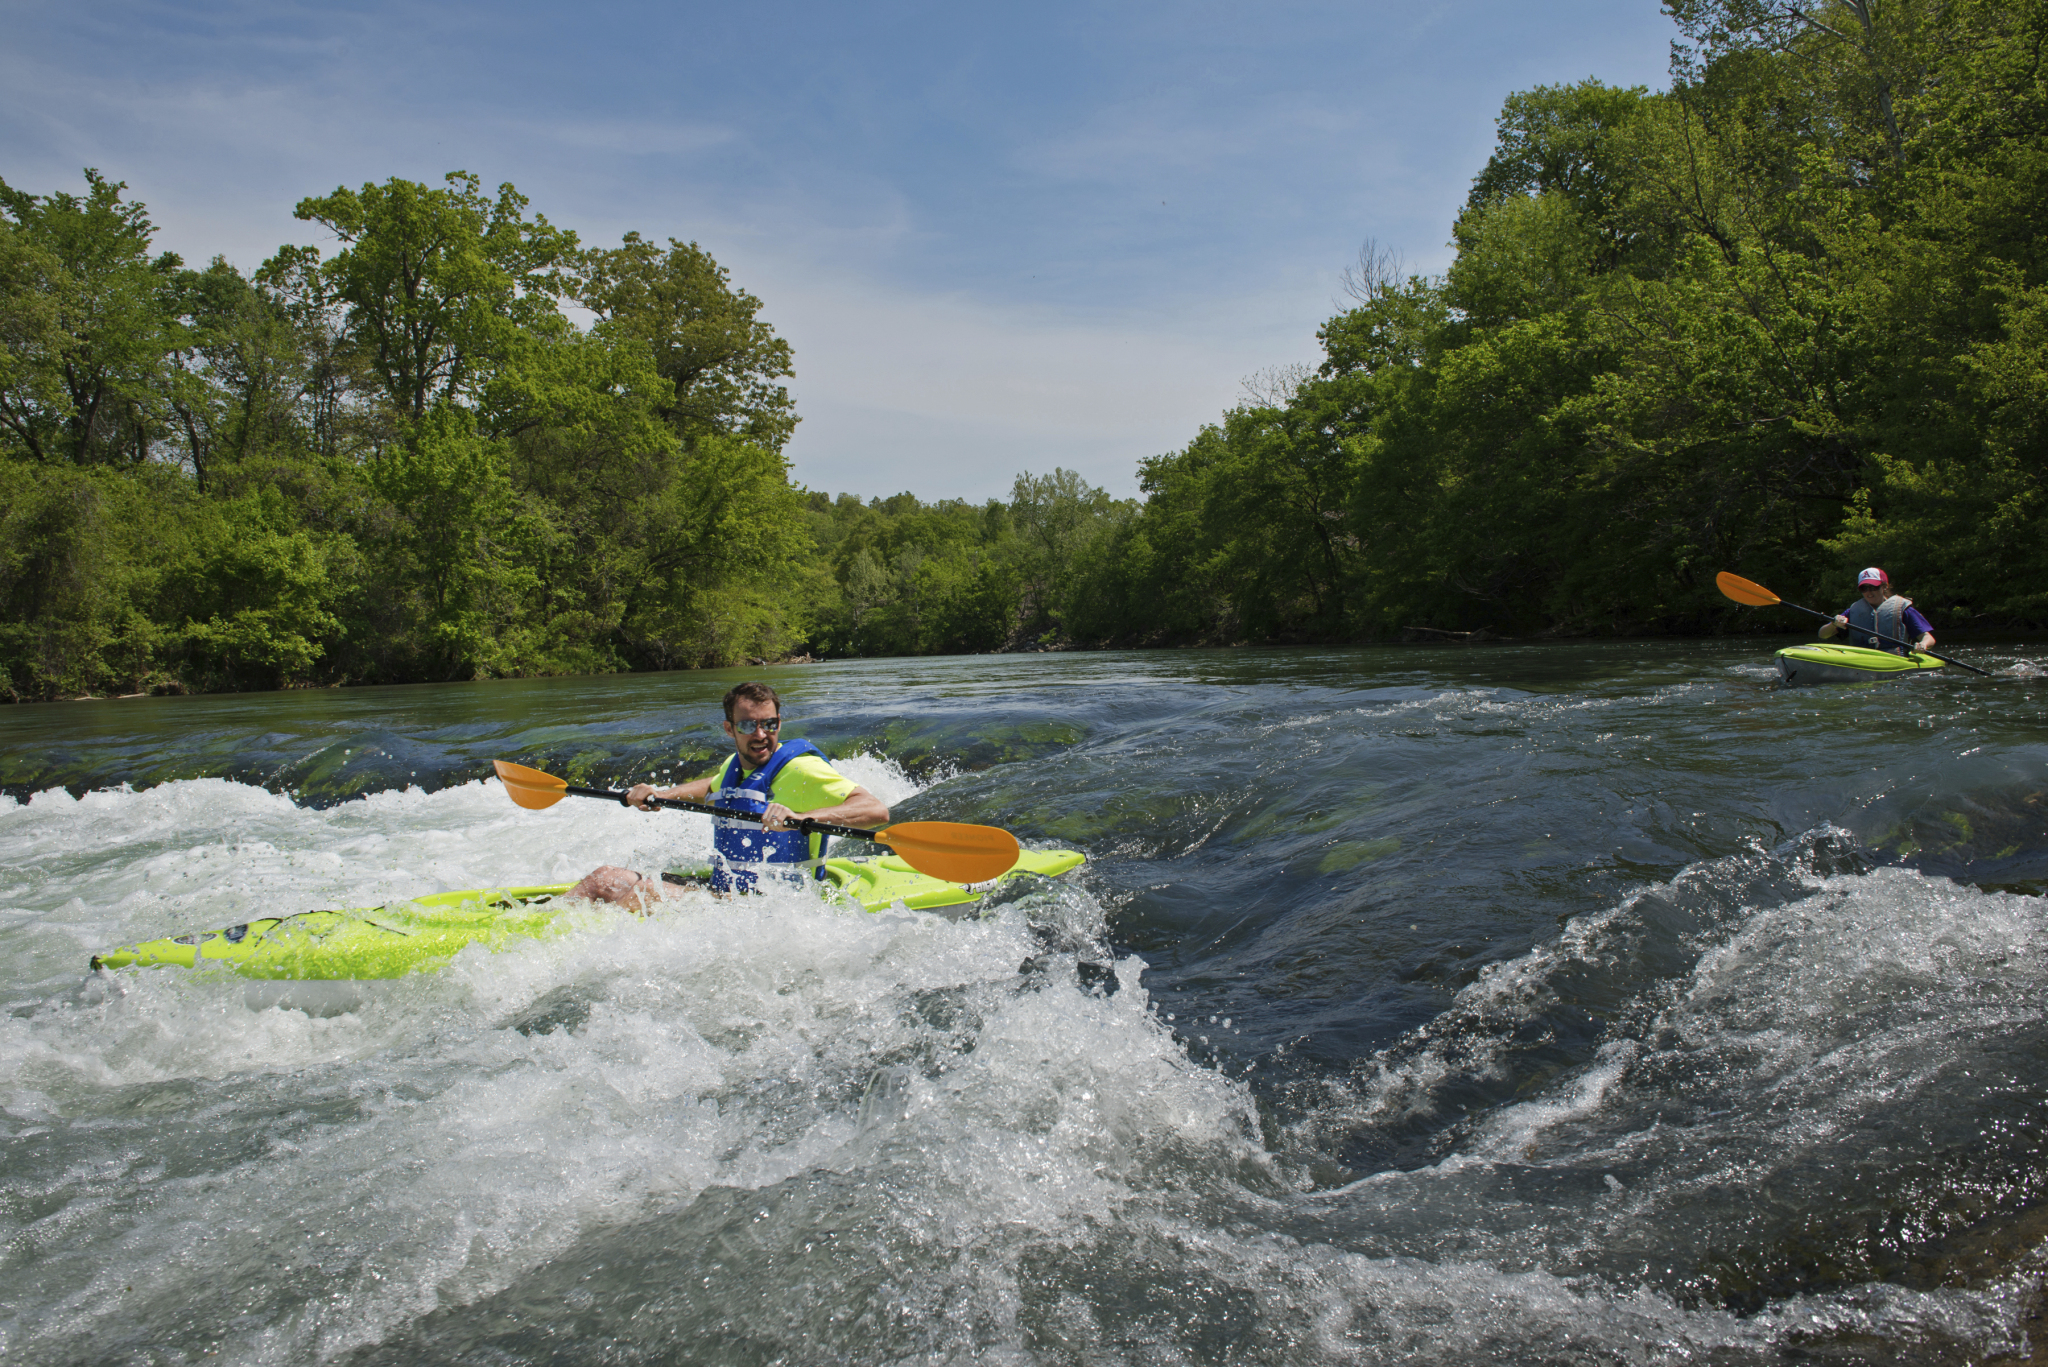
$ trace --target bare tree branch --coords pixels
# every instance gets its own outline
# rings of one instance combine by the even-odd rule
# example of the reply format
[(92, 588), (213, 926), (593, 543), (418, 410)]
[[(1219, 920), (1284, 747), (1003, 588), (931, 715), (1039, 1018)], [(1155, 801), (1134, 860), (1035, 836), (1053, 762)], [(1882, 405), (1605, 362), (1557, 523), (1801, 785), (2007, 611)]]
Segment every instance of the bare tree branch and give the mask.
[(1374, 239), (1369, 237), (1362, 242), (1355, 265), (1345, 268), (1341, 277), (1346, 295), (1361, 304), (1370, 304), (1399, 289), (1404, 277), (1404, 262), (1399, 252), (1383, 246)]
[(1315, 374), (1315, 367), (1301, 362), (1266, 367), (1241, 381), (1241, 391), (1254, 407), (1284, 408), (1295, 398), (1302, 384)]

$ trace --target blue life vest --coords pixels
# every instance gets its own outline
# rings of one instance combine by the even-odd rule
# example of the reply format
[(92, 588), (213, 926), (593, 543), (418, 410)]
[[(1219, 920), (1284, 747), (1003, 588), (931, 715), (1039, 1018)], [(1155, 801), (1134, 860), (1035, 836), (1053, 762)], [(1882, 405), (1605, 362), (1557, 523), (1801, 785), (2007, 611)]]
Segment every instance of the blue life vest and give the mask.
[[(1873, 609), (1872, 605), (1861, 599), (1850, 605), (1844, 613), (1851, 625), (1848, 634), (1849, 644), (1904, 655), (1907, 649), (1892, 642), (1906, 639), (1904, 612), (1911, 602), (1899, 595), (1891, 595)], [(1889, 641), (1879, 639), (1873, 632), (1893, 639)]]
[[(804, 878), (802, 867), (809, 862), (812, 877), (823, 878), (823, 867), (810, 848), (812, 838), (799, 830), (766, 831), (757, 823), (714, 817), (714, 853), (712, 863), (712, 888), (717, 891), (749, 891), (755, 889), (761, 875), (748, 865), (772, 864), (786, 866), (777, 872), (795, 882)], [(789, 761), (806, 754), (825, 758), (823, 752), (806, 740), (783, 741), (760, 768), (742, 776), (737, 754), (729, 759), (712, 794), (713, 806), (760, 814), (771, 804), (774, 780)]]

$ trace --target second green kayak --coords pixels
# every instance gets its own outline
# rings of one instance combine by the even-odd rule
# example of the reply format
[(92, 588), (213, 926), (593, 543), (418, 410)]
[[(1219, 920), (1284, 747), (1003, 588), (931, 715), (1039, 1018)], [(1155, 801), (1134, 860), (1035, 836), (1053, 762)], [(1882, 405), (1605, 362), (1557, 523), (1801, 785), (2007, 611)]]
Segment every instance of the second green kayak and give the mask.
[(1785, 648), (1775, 653), (1782, 680), (1789, 686), (1867, 681), (1908, 676), (1942, 668), (1943, 661), (1927, 654), (1898, 655), (1888, 651), (1845, 645), (1817, 643)]

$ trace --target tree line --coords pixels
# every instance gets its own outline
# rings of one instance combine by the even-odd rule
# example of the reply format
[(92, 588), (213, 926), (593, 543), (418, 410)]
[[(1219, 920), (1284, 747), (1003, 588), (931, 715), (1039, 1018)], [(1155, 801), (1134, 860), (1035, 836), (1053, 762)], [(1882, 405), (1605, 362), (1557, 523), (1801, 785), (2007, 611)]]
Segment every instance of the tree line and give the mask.
[(397, 180), (301, 201), (296, 215), (332, 232), (338, 251), (286, 246), (248, 277), (220, 258), (201, 270), (152, 249), (153, 224), (119, 186), (88, 170), (84, 193), (36, 196), (0, 184), (0, 670), (16, 698), (153, 687), (240, 688), (691, 665), (785, 639), (791, 623), (769, 582), (808, 565), (800, 492), (790, 487), (780, 449), (794, 427), (788, 347), (756, 316), (759, 307), (696, 245), (628, 237), (616, 248), (586, 249), (505, 185), (493, 197), (462, 173), (438, 188)]
[(1440, 277), (1417, 277), (1369, 246), (1347, 280), (1352, 305), (1319, 330), (1325, 360), (1312, 373), (1276, 375), (1182, 450), (1143, 463), (1144, 505), (1112, 532), (1090, 626), (1105, 638), (1365, 641), (1438, 631), (1576, 635), (1707, 632), (1762, 624), (1719, 598), (1712, 577), (1727, 568), (1809, 601), (1846, 601), (1855, 567), (1881, 563), (1938, 619), (2038, 628), (2048, 617), (2048, 195), (2048, 3), (1975, 0), (1668, 0), (1682, 35), (1665, 93), (1585, 81), (1513, 94), (1498, 117), (1498, 141), (1453, 228), (1455, 260)]
[(795, 427), (789, 349), (706, 251), (675, 239), (586, 248), (516, 193), (458, 172), (437, 188), (395, 179), (300, 202), (336, 248), (285, 247), (251, 274), (154, 252), (146, 209), (90, 171), (82, 194), (0, 190), (0, 685), (13, 698), (701, 666), (799, 653), (885, 655), (1110, 644), (1386, 640), (1419, 633), (1614, 634), (1715, 631), (1753, 624), (1712, 590), (1722, 567), (1830, 603), (1858, 564), (1882, 563), (1939, 618), (2036, 627), (2047, 617), (2048, 266), (2038, 226), (2048, 205), (2048, 0), (1668, 1), (1681, 33), (1665, 92), (1581, 82), (1512, 94), (1453, 233), (1455, 260), (1440, 276), (1413, 275), (1370, 244), (1346, 279), (1350, 304), (1320, 328), (1321, 366), (1269, 372), (1185, 447), (1141, 462), (1141, 500), (1115, 500), (1068, 470), (1018, 477), (1006, 501), (837, 498), (793, 485), (781, 452)]
[(218, 257), (202, 270), (153, 249), (154, 224), (122, 186), (88, 169), (83, 192), (32, 195), (0, 182), (0, 693), (12, 699), (695, 667), (790, 656), (990, 650), (1062, 641), (1063, 565), (1112, 501), (1068, 471), (1019, 478), (1008, 503), (834, 498), (793, 485), (782, 452), (795, 427), (790, 349), (758, 315), (762, 305), (696, 244), (628, 234), (617, 247), (587, 248), (505, 184), (493, 195), (464, 172), (435, 187), (398, 179), (301, 201), (296, 216), (330, 231), (335, 250), (288, 245), (248, 275)]

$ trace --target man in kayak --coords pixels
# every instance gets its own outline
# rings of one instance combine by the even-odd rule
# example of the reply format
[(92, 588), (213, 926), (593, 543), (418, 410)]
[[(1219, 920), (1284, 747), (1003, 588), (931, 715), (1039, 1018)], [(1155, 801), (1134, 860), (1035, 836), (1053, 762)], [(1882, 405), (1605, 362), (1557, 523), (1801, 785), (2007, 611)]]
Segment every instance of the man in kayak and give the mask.
[[(889, 810), (873, 793), (837, 772), (815, 746), (804, 740), (780, 740), (780, 697), (766, 684), (747, 682), (737, 685), (723, 697), (724, 729), (736, 751), (713, 775), (664, 790), (642, 783), (628, 790), (627, 802), (645, 811), (650, 798), (675, 799), (760, 814), (759, 822), (715, 818), (712, 889), (726, 892), (752, 889), (772, 865), (795, 881), (815, 872), (826, 838), (791, 828), (794, 818), (805, 817), (826, 823), (870, 828), (888, 824)], [(663, 896), (663, 882), (623, 868), (604, 865), (570, 889), (570, 896), (640, 908)]]
[[(1895, 594), (1886, 572), (1876, 566), (1861, 570), (1858, 579), (1859, 601), (1819, 628), (1819, 635), (1827, 639), (1843, 629), (1849, 632), (1849, 644), (1904, 654), (1906, 649), (1894, 642), (1914, 640), (1917, 632), (1917, 650), (1930, 651), (1936, 642), (1931, 626), (1912, 604), (1911, 600)], [(1892, 639), (1888, 641), (1877, 639), (1873, 632)]]

